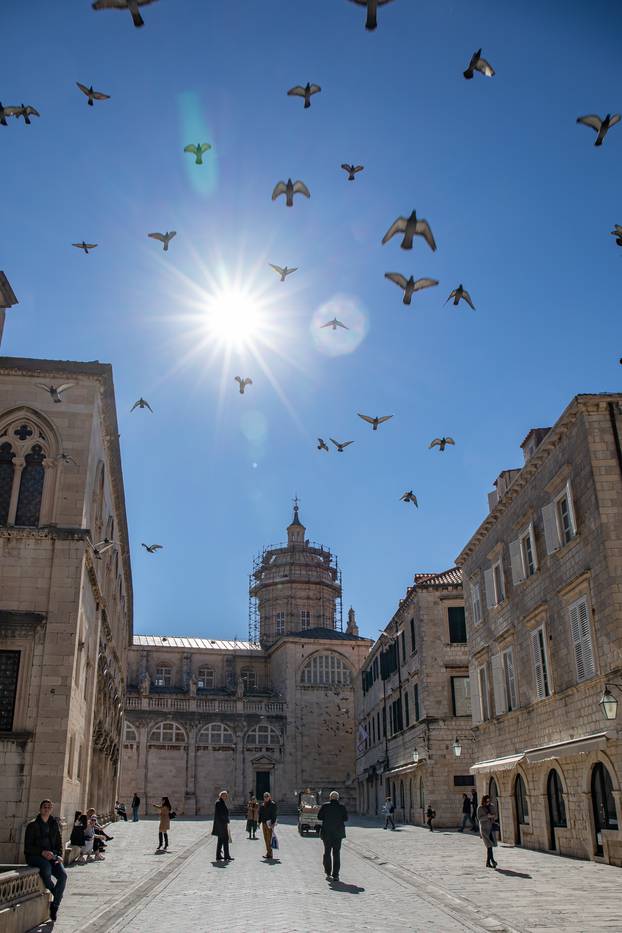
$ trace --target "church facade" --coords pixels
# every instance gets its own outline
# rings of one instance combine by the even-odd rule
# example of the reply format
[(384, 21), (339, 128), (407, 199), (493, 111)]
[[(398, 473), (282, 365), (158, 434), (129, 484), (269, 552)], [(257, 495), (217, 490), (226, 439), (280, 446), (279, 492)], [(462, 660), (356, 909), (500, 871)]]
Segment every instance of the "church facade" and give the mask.
[(352, 807), (356, 798), (354, 715), (354, 683), (373, 643), (359, 636), (353, 609), (349, 611), (346, 632), (340, 629), (341, 584), (336, 560), (329, 550), (306, 539), (296, 502), (285, 544), (267, 548), (254, 563), (249, 592), (255, 612), (248, 642), (189, 637), (135, 636), (129, 652), (124, 741), (119, 796), (128, 803), (135, 791), (141, 798), (141, 811), (153, 812), (152, 804), (167, 794), (179, 815), (211, 816), (219, 790), (228, 789), (234, 807), (241, 807), (251, 790), (259, 795), (268, 789), (285, 812), (295, 806), (297, 793), (306, 786), (326, 792), (336, 788)]

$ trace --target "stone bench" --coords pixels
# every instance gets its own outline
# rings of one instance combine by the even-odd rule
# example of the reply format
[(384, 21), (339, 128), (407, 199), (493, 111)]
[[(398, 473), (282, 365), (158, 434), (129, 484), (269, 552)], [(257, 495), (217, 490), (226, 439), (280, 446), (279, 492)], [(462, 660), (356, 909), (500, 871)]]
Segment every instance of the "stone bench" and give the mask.
[(5, 933), (23, 933), (49, 920), (49, 910), (50, 898), (47, 890), (42, 883), (38, 869), (23, 865), (0, 865), (0, 932)]

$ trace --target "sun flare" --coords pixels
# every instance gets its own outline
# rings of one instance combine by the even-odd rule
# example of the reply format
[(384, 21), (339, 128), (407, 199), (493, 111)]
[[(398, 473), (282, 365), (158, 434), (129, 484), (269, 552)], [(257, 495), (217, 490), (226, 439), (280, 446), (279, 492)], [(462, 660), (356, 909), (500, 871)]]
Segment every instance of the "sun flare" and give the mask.
[(266, 321), (265, 312), (260, 301), (250, 293), (228, 286), (210, 297), (206, 304), (204, 324), (208, 335), (224, 346), (234, 349), (239, 349), (253, 345), (265, 329)]

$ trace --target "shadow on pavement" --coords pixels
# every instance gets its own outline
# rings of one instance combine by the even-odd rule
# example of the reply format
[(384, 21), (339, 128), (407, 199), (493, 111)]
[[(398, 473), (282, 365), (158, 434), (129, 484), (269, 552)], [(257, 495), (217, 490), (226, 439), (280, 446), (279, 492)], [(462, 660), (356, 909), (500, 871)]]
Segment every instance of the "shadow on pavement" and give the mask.
[(496, 870), (497, 874), (501, 874), (510, 877), (514, 877), (527, 879), (531, 879), (532, 875), (527, 873), (523, 873), (515, 871), (508, 869), (503, 869), (497, 868)]
[(272, 866), (281, 864), (281, 860), (277, 858), (269, 858), (263, 857), (262, 859), (262, 863), (266, 865)]
[(364, 892), (365, 888), (359, 886), (338, 881), (330, 881), (330, 889), (338, 892), (354, 894), (358, 894)]

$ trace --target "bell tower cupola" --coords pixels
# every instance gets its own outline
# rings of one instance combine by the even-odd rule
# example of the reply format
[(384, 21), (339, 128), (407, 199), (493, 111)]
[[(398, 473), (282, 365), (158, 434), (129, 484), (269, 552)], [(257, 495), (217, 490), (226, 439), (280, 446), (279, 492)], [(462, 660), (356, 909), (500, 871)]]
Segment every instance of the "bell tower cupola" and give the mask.
[(304, 545), (306, 528), (301, 522), (299, 516), (299, 501), (297, 495), (294, 500), (293, 517), (292, 521), (287, 529), (288, 541), (288, 548)]

